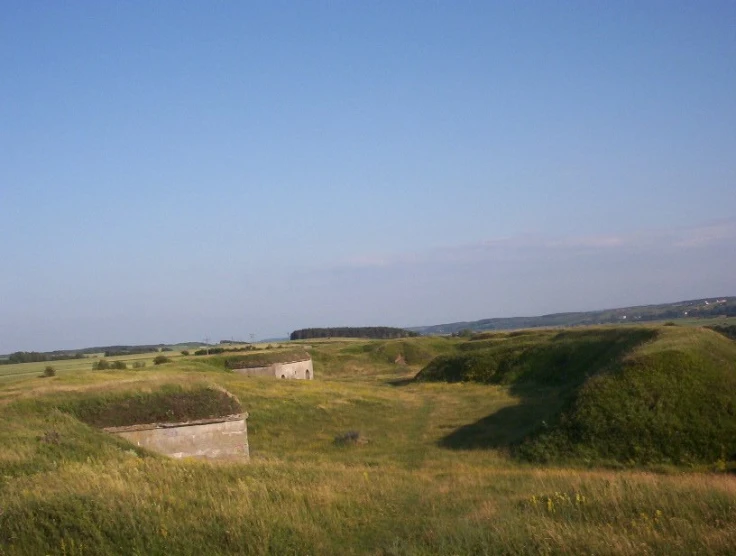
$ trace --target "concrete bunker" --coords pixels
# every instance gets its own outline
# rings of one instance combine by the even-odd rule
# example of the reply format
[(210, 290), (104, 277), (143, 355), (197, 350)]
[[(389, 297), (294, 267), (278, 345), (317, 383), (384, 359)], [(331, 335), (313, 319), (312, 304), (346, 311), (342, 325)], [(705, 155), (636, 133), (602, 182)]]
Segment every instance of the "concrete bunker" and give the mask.
[(246, 461), (250, 458), (247, 431), (247, 414), (236, 397), (219, 387), (203, 386), (185, 389), (177, 385), (168, 385), (156, 391), (117, 393), (94, 399), (81, 400), (73, 410), (77, 417), (88, 424), (125, 439), (135, 445), (174, 458), (193, 457), (213, 459), (232, 459)]
[(256, 376), (273, 377), (281, 379), (291, 379), (312, 380), (314, 376), (313, 362), (309, 353), (303, 350), (292, 350), (281, 352), (273, 352), (266, 354), (255, 354), (232, 356), (225, 358), (226, 367), (237, 373), (249, 376)]
[(247, 437), (247, 413), (216, 418), (174, 423), (158, 423), (104, 428), (105, 431), (119, 436), (138, 446), (175, 458), (194, 457), (213, 459), (249, 459), (249, 449)]

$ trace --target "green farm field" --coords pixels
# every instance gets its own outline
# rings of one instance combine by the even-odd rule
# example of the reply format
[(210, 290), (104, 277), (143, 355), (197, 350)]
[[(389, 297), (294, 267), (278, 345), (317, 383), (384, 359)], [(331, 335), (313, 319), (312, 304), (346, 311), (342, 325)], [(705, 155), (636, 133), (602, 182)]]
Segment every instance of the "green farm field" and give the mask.
[[(614, 352), (599, 349), (601, 339), (614, 342), (625, 360), (706, 349), (713, 353), (717, 370), (736, 374), (734, 343), (710, 331), (681, 327), (649, 327), (639, 336), (610, 336), (604, 327), (559, 337), (551, 330), (483, 335), (472, 341), (440, 337), (390, 341), (340, 340), (305, 342), (314, 358), (315, 381), (299, 381), (247, 378), (214, 366), (208, 358), (178, 357), (171, 363), (137, 370), (105, 371), (68, 368), (52, 378), (29, 377), (0, 384), (0, 554), (409, 554), (730, 554), (736, 544), (736, 478), (718, 457), (688, 464), (568, 460), (545, 464), (518, 455), (513, 448), (547, 417), (560, 409), (567, 391), (564, 383), (542, 382), (511, 383), (488, 376), (491, 368), (466, 366), (474, 380), (412, 380), (425, 367), (448, 373), (480, 352), (489, 361), (531, 348), (516, 371), (537, 373), (536, 360), (555, 365), (561, 350), (583, 358), (564, 367), (593, 369), (595, 356)], [(77, 400), (101, 398), (119, 392), (153, 391), (170, 383), (185, 387), (217, 385), (236, 395), (249, 415), (250, 464), (174, 460), (148, 453), (81, 423), (65, 409)], [(334, 441), (352, 430), (359, 433), (359, 443), (343, 445)], [(463, 430), (465, 445), (449, 442)], [(426, 367), (441, 356), (443, 365)], [(554, 348), (552, 360), (544, 345)]]
[[(104, 353), (90, 354), (80, 359), (72, 359), (44, 362), (22, 363), (6, 365), (0, 365), (0, 382), (31, 378), (42, 373), (47, 366), (51, 366), (57, 373), (78, 372), (92, 369), (96, 361), (103, 358), (109, 362), (122, 361), (130, 368), (137, 363), (143, 363), (147, 367), (153, 365), (154, 358), (159, 355), (164, 355), (172, 359), (176, 359), (183, 356), (182, 350), (166, 351), (167, 352), (154, 351), (147, 353), (125, 355), (108, 357), (104, 357)], [(269, 344), (251, 344), (257, 349), (264, 350)], [(229, 348), (241, 348), (249, 344), (229, 344)], [(192, 347), (188, 351), (192, 353), (199, 347)]]
[[(29, 378), (41, 374), (47, 366), (51, 366), (60, 374), (90, 370), (98, 359), (103, 358), (103, 353), (78, 359), (73, 359), (45, 362), (22, 363), (6, 365), (0, 365), (0, 382)], [(145, 363), (147, 367), (153, 364), (153, 360), (160, 352), (149, 353), (110, 357), (104, 358), (109, 362), (122, 361), (130, 366), (136, 362)], [(166, 352), (162, 354), (174, 358), (182, 356), (180, 352)]]
[(736, 317), (715, 317), (713, 318), (695, 318), (691, 319), (685, 318), (675, 321), (677, 325), (698, 327), (711, 326), (729, 326), (736, 325)]

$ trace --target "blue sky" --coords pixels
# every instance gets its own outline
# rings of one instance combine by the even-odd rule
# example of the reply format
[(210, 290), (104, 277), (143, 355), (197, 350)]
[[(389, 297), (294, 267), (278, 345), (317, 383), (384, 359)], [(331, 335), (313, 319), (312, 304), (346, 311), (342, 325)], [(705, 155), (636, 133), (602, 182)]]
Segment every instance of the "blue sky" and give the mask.
[(279, 336), (299, 327), (339, 325), (416, 325), (736, 294), (736, 2), (13, 2), (1, 1), (0, 30), (0, 353), (111, 344)]

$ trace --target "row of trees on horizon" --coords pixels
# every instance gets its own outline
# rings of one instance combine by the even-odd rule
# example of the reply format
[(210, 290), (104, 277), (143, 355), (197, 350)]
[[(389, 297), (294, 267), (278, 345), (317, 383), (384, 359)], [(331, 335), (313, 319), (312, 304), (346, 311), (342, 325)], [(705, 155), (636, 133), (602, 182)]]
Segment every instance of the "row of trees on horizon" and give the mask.
[(47, 362), (77, 359), (83, 359), (84, 355), (81, 353), (52, 353), (33, 352), (19, 351), (11, 354), (5, 359), (0, 359), (0, 365), (5, 364), (7, 365), (20, 363), (41, 362)]
[(320, 338), (332, 338), (336, 337), (355, 338), (386, 339), (392, 339), (418, 336), (419, 334), (415, 332), (399, 328), (389, 327), (333, 327), (331, 328), (308, 328), (296, 330), (290, 334), (290, 340), (298, 340)]

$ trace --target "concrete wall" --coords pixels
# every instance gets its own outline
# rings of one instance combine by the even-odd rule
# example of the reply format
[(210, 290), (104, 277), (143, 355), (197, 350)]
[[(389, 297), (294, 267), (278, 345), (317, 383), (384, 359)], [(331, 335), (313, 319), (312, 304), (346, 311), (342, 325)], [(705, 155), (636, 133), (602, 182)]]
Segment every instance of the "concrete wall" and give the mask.
[(119, 435), (135, 445), (175, 458), (194, 457), (217, 459), (249, 459), (249, 451), (246, 420), (248, 414), (217, 419), (200, 420), (188, 423), (158, 424), (111, 428), (104, 430)]
[(277, 363), (264, 367), (234, 369), (235, 372), (249, 376), (265, 376), (288, 379), (308, 379), (310, 380), (314, 378), (313, 363), (311, 359), (303, 361), (282, 363)]

